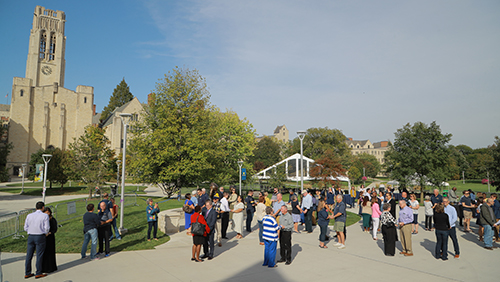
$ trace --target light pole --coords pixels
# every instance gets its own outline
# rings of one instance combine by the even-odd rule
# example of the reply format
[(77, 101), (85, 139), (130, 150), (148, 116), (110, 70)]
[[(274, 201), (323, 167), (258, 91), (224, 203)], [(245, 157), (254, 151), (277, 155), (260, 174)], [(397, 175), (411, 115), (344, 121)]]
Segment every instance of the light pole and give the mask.
[(306, 131), (300, 130), (302, 131), (297, 131), (298, 136), (300, 140), (300, 145), (301, 159), (301, 163), (300, 167), (301, 171), (301, 193), (302, 193), (304, 189), (303, 186), (303, 140), (306, 134)]
[(22, 164), (22, 190), (20, 194), (23, 194), (24, 192), (24, 185), (25, 173), (27, 164)]
[(365, 182), (366, 180), (365, 171), (365, 167), (363, 167), (363, 186), (366, 186)]
[(119, 178), (120, 166), (122, 162), (121, 160), (117, 160), (116, 162), (117, 166), (117, 183), (116, 185), (118, 190), (119, 184)]
[(241, 172), (243, 161), (239, 160), (238, 162), (239, 168), (239, 193), (240, 197), (242, 195), (241, 192), (241, 187), (242, 179)]
[(52, 155), (50, 154), (43, 154), (42, 157), (44, 161), (45, 164), (44, 169), (44, 176), (43, 189), (42, 193), (43, 199), (42, 201), (45, 203), (46, 186), (47, 170), (48, 163), (49, 163), (52, 157)]
[(124, 197), (125, 179), (126, 157), (126, 146), (127, 142), (126, 141), (128, 124), (132, 116), (132, 114), (128, 113), (120, 113), (119, 115), (122, 121), (124, 130), (123, 136), (123, 140), (122, 163), (122, 171), (121, 188), (120, 211), (120, 225), (119, 230), (121, 235), (127, 232), (127, 231), (128, 230), (123, 227), (124, 209)]

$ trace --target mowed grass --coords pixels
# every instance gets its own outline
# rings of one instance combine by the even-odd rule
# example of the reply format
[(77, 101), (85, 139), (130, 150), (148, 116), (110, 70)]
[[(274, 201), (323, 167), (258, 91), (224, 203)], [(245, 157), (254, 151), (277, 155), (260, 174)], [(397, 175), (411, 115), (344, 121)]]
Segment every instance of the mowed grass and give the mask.
[[(470, 189), (475, 192), (488, 192), (488, 186), (487, 184), (483, 184), (482, 185), (481, 180), (465, 180), (465, 184), (464, 185), (462, 180), (453, 180), (447, 182), (451, 185), (447, 189), (451, 189), (452, 187), (456, 187), (458, 192), (459, 192), (458, 195), (462, 195), (462, 191)], [(491, 193), (495, 192), (496, 188), (495, 186), (490, 185), (490, 191)]]
[[(89, 195), (89, 189), (85, 186), (71, 186), (67, 187), (53, 186), (53, 188), (46, 188), (46, 196), (69, 195)], [(31, 185), (25, 185), (24, 191), (22, 195), (35, 196), (41, 196), (43, 188), (40, 183), (27, 183)], [(21, 185), (22, 184), (13, 184), (8, 186), (7, 184), (8, 188), (0, 188), (0, 192), (4, 192), (16, 194), (20, 194), (22, 190)], [(125, 186), (125, 193), (130, 193), (145, 194), (144, 189), (146, 189), (146, 186), (137, 186)], [(109, 184), (101, 190), (104, 192), (110, 192)], [(139, 187), (139, 191), (137, 191), (137, 187)], [(120, 191), (118, 188), (118, 194)]]
[[(145, 201), (146, 197), (138, 197), (137, 202), (138, 206), (128, 206), (124, 208), (125, 217), (124, 218), (124, 228), (128, 229), (128, 232), (122, 236), (122, 240), (112, 240), (111, 244), (111, 252), (152, 249), (158, 245), (168, 242), (170, 237), (158, 230), (158, 241), (153, 240), (149, 242), (146, 240), (147, 234), (146, 203)], [(59, 223), (61, 225), (55, 235), (56, 239), (56, 253), (80, 253), (83, 240), (83, 223), (81, 215), (80, 217), (67, 221)], [(0, 240), (0, 249), (4, 252), (26, 252), (27, 237), (26, 232), (22, 232), (25, 238), (16, 239), (9, 237)], [(164, 210), (182, 207), (183, 202), (173, 199), (159, 204), (160, 210)], [(154, 201), (159, 202), (165, 200), (155, 198)], [(117, 225), (119, 226), (119, 218), (117, 218)], [(55, 205), (55, 202), (50, 205)], [(90, 243), (88, 248), (90, 249)]]

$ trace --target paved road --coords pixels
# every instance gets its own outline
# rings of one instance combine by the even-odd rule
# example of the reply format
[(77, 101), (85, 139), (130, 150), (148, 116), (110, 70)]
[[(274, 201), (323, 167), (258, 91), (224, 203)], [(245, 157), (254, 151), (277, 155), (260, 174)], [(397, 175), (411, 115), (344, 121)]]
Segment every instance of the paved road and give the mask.
[[(79, 254), (58, 254), (57, 259), (60, 270), (39, 281), (144, 281), (149, 280), (162, 281), (313, 281), (337, 279), (363, 281), (389, 281), (393, 279), (407, 281), (497, 281), (497, 266), (500, 250), (490, 251), (483, 249), (475, 234), (458, 232), (461, 250), (461, 257), (455, 260), (452, 255), (453, 247), (449, 243), (450, 259), (446, 262), (432, 258), (436, 239), (434, 233), (420, 230), (418, 234), (413, 236), (414, 257), (404, 257), (400, 255), (393, 257), (384, 257), (382, 240), (373, 241), (370, 234), (362, 232), (359, 223), (348, 227), (347, 249), (339, 250), (329, 243), (329, 249), (319, 249), (318, 244), (319, 229), (315, 228), (313, 233), (293, 234), (292, 242), (293, 250), (293, 263), (289, 266), (280, 263), (278, 268), (272, 269), (261, 266), (263, 259), (263, 246), (258, 245), (258, 231), (247, 234), (240, 240), (234, 239), (235, 232), (228, 233), (229, 240), (224, 240), (222, 247), (216, 247), (215, 259), (201, 263), (190, 262), (192, 239), (184, 233), (173, 234), (170, 241), (152, 250), (113, 253), (110, 257), (96, 261), (81, 260)], [(24, 281), (24, 254), (14, 253), (3, 253), (1, 258), (4, 277), (4, 281)], [(81, 244), (83, 237), (75, 240), (75, 244)], [(424, 211), (420, 209), (421, 219)]]

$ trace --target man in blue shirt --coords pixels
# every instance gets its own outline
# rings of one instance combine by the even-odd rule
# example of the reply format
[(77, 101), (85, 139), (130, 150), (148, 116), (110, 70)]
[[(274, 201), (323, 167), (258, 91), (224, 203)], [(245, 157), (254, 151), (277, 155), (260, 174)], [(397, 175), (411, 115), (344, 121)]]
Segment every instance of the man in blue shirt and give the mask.
[(464, 232), (471, 232), (470, 226), (470, 222), (472, 218), (473, 212), (473, 208), (475, 208), (475, 206), (470, 196), (470, 192), (469, 191), (465, 191), (463, 196), (460, 200), (460, 202), (463, 208), (464, 222)]
[(97, 250), (98, 234), (97, 229), (101, 224), (99, 217), (94, 211), (94, 204), (91, 203), (87, 205), (87, 213), (84, 214), (83, 219), (84, 228), (83, 229), (84, 237), (84, 241), (82, 245), (81, 254), (82, 259), (86, 258), (86, 253), (87, 247), (89, 242), (91, 242), (91, 247), (90, 260), (99, 259), (96, 255)]
[(345, 247), (345, 240), (344, 231), (346, 220), (346, 206), (344, 202), (343, 201), (343, 197), (341, 194), (337, 194), (339, 195), (336, 195), (336, 199), (337, 203), (333, 211), (333, 215), (335, 220), (334, 230), (336, 231), (338, 243), (334, 245), (336, 245), (340, 249), (344, 249)]
[(312, 196), (306, 191), (308, 190), (303, 190), (303, 197), (301, 209), (302, 209), (304, 214), (305, 214), (305, 228), (308, 233), (312, 233), (312, 203)]
[(413, 213), (412, 209), (407, 206), (405, 200), (401, 199), (399, 202), (400, 209), (399, 216), (398, 220), (400, 228), (400, 233), (402, 248), (402, 252), (399, 253), (408, 256), (413, 256), (412, 249), (412, 245), (411, 236), (413, 217)]
[(284, 202), (282, 199), (282, 195), (283, 194), (279, 193), (276, 196), (276, 200), (273, 204), (273, 215), (276, 219), (276, 220), (279, 225), (279, 218), (281, 215), (281, 207), (286, 204)]
[(438, 189), (434, 189), (433, 194), (431, 197), (432, 208), (435, 209), (436, 205), (443, 202), (443, 198), (442, 195), (439, 194), (439, 190)]
[(458, 240), (456, 234), (456, 222), (458, 218), (456, 209), (451, 204), (450, 206), (450, 201), (448, 197), (444, 197), (443, 199), (444, 209), (445, 213), (448, 215), (450, 224), (449, 236), (451, 239), (453, 243), (455, 254), (454, 258), (459, 258), (460, 251), (459, 248)]
[[(497, 194), (492, 192), (491, 197), (494, 201), (492, 208), (493, 209), (496, 220), (496, 221), (500, 220), (500, 203), (497, 198)], [(494, 238), (496, 242), (500, 242), (499, 237), (499, 226), (496, 226), (496, 228), (494, 228)]]

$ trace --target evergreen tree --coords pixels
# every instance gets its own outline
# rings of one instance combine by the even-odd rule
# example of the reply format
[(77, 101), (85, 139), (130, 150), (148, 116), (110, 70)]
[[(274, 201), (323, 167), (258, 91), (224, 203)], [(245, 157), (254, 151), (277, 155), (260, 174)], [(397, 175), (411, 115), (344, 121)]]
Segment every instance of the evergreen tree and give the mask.
[(122, 80), (117, 86), (114, 90), (112, 96), (111, 96), (108, 104), (103, 110), (101, 114), (101, 122), (105, 121), (106, 119), (116, 108), (121, 106), (132, 100), (134, 97), (130, 91), (129, 87), (123, 78)]

